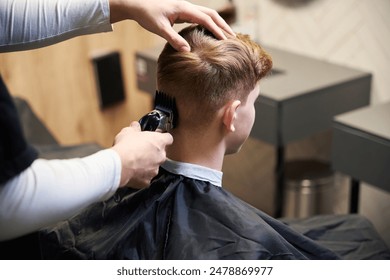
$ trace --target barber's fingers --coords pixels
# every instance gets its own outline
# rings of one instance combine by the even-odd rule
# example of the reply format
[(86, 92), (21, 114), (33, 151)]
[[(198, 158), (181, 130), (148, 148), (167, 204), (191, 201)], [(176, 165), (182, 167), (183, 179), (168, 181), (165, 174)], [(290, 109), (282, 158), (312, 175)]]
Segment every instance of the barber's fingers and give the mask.
[[(165, 148), (165, 146), (170, 145), (173, 143), (173, 138), (171, 134), (166, 132), (165, 133), (155, 132), (148, 132), (150, 131), (144, 133), (156, 133), (155, 136), (155, 137), (161, 141), (163, 148)], [(130, 124), (129, 128), (133, 130), (134, 131), (141, 131), (141, 127), (138, 121), (132, 121)]]
[(126, 186), (136, 189), (141, 189), (150, 186), (152, 180), (158, 173), (159, 169), (157, 166), (157, 168), (146, 171), (142, 174), (136, 177), (131, 178), (127, 183)]
[(221, 31), (223, 30), (227, 33), (233, 36), (235, 36), (235, 34), (231, 28), (225, 21), (218, 13), (218, 12), (212, 9), (205, 7), (201, 6), (197, 6), (199, 12), (199, 20), (197, 23), (203, 26), (211, 32), (219, 39), (226, 39), (226, 38), (225, 34)]
[(181, 6), (180, 9), (181, 12), (179, 13), (171, 24), (176, 23), (181, 23), (186, 22), (191, 23), (195, 23), (199, 24), (203, 26), (211, 32), (219, 39), (227, 39), (222, 30), (231, 35), (235, 37), (235, 34), (231, 28), (221, 16), (213, 9), (199, 5), (195, 5), (185, 1), (180, 1)]
[(162, 29), (162, 37), (164, 37), (172, 47), (178, 51), (182, 51), (187, 52), (191, 51), (191, 49), (187, 41), (181, 36), (169, 25), (167, 25), (165, 29)]
[[(144, 139), (148, 141), (147, 142), (152, 143), (160, 150), (165, 150), (166, 146), (173, 144), (173, 138), (171, 134), (167, 132), (161, 133), (162, 132), (146, 131), (141, 131), (140, 123), (133, 121), (128, 127), (124, 127), (115, 137), (113, 145), (119, 142), (128, 137), (130, 137), (130, 141), (135, 140), (143, 135)], [(146, 146), (146, 142), (144, 143)]]
[(140, 131), (141, 130), (141, 126), (140, 126), (139, 122), (135, 121), (133, 121), (130, 123), (130, 127), (137, 131)]
[(190, 51), (190, 47), (187, 41), (183, 38), (173, 29), (172, 25), (175, 23), (181, 23), (186, 22), (199, 24), (203, 26), (211, 32), (219, 39), (227, 39), (223, 31), (223, 30), (228, 34), (235, 36), (235, 35), (231, 28), (225, 21), (215, 10), (205, 7), (191, 4), (185, 1), (180, 1), (181, 6), (180, 9), (181, 12), (170, 17), (170, 23), (166, 22), (160, 26), (161, 30), (161, 36), (165, 38), (176, 50), (181, 51)]

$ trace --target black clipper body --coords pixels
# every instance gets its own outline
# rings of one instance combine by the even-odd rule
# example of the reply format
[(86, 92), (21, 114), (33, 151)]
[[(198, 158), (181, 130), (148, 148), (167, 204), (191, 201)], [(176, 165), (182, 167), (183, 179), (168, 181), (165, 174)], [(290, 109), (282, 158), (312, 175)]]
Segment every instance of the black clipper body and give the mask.
[(165, 132), (169, 131), (177, 125), (177, 121), (178, 115), (175, 99), (171, 97), (160, 91), (156, 91), (154, 103), (154, 110), (153, 110), (141, 118), (139, 121), (142, 131), (154, 131)]

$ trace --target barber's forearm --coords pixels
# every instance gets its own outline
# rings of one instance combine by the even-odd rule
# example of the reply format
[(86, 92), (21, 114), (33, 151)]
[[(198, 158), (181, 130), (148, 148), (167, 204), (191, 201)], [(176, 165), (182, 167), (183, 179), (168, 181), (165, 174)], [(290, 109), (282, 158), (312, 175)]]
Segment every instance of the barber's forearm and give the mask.
[(0, 0), (0, 52), (15, 51), (31, 49), (42, 47), (60, 42), (77, 36), (95, 33), (111, 31), (109, 0), (6, 0)]
[(0, 188), (0, 241), (17, 237), (29, 233), (71, 217), (92, 203), (109, 198), (118, 188), (121, 174), (121, 164), (119, 156), (113, 150), (104, 150), (82, 159), (60, 160), (36, 160), (30, 168)]
[(144, 10), (146, 5), (145, 1), (150, 1), (148, 0), (107, 0), (109, 1), (110, 11), (110, 21), (111, 23), (115, 23), (124, 20), (133, 20), (136, 16), (138, 12), (138, 14)]

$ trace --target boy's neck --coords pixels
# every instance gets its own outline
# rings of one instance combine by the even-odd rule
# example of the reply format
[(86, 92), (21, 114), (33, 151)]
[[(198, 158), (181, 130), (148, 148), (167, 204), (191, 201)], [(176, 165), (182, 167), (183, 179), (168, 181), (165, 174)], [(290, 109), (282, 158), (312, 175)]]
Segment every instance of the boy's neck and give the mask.
[(214, 132), (202, 131), (202, 133), (194, 133), (194, 131), (181, 131), (178, 129), (172, 133), (174, 140), (173, 144), (167, 148), (167, 157), (176, 161), (195, 164), (220, 171), (222, 170), (223, 161), (225, 152), (225, 149), (220, 140), (218, 134)]

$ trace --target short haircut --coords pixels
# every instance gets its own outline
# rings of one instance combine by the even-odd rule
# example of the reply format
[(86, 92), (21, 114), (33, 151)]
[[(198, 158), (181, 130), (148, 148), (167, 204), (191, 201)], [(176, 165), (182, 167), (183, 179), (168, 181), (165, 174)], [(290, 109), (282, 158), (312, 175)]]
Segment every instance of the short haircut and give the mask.
[(160, 55), (158, 60), (157, 81), (159, 90), (176, 98), (179, 112), (179, 123), (193, 124), (209, 120), (214, 117), (215, 113), (230, 100), (238, 99), (245, 103), (248, 95), (255, 87), (258, 81), (267, 74), (272, 67), (272, 59), (261, 46), (250, 39), (248, 35), (239, 34), (235, 37), (227, 35), (228, 39), (222, 40), (216, 39), (211, 33), (201, 26), (197, 25), (192, 25), (183, 29), (180, 33), (187, 41), (191, 48), (191, 52), (178, 52), (167, 43)]

